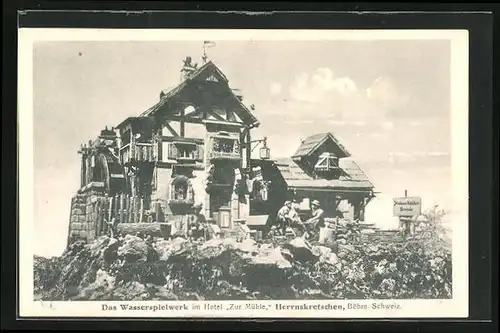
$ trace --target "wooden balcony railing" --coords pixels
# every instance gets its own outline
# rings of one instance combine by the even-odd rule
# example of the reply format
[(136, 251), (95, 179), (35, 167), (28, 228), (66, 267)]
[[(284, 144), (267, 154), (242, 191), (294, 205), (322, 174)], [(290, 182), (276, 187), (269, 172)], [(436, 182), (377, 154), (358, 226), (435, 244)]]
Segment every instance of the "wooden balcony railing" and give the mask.
[(210, 154), (210, 159), (215, 160), (240, 160), (241, 158), (240, 154), (239, 153), (231, 152), (211, 151)]
[(209, 158), (212, 160), (240, 160), (241, 158), (239, 143), (237, 139), (231, 138), (227, 138), (211, 137), (210, 143)]
[(131, 143), (121, 148), (123, 163), (134, 161), (143, 162), (152, 162), (156, 161), (156, 158), (152, 144), (148, 143)]

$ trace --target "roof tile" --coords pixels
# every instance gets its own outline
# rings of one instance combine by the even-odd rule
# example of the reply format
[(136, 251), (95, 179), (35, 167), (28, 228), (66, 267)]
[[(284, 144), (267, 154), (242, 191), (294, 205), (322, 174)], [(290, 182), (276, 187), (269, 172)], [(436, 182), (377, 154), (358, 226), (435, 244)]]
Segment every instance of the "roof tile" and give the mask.
[(315, 179), (310, 176), (298, 165), (290, 158), (284, 158), (276, 161), (277, 168), (289, 187), (293, 187), (334, 188), (356, 188), (371, 189), (374, 187), (366, 175), (356, 163), (352, 160), (344, 158), (339, 159), (339, 167), (343, 170), (343, 174), (339, 178), (334, 180), (320, 179)]

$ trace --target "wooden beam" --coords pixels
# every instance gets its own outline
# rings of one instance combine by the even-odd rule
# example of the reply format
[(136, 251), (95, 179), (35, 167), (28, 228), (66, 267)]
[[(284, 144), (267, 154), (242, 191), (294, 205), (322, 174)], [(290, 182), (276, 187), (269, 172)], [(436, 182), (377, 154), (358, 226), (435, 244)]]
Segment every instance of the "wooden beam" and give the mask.
[[(162, 161), (163, 159), (163, 148), (162, 139), (160, 139), (156, 144), (158, 145), (158, 155), (157, 159), (158, 161)], [(157, 135), (161, 138), (162, 138), (162, 128), (160, 125), (157, 130)]]
[[(162, 162), (158, 162), (155, 164), (157, 168), (162, 169), (170, 169), (175, 166), (183, 166), (186, 164), (179, 164), (173, 161), (171, 162), (166, 162), (160, 161)], [(205, 168), (204, 164), (199, 162), (195, 162), (194, 165), (189, 166), (194, 170), (204, 170)]]
[(251, 144), (251, 140), (250, 129), (246, 129), (246, 141), (245, 146), (246, 144), (246, 148), (245, 153), (246, 151), (247, 166), (249, 173), (251, 170), (251, 151), (252, 149)]
[(154, 237), (166, 237), (170, 236), (171, 230), (171, 223), (127, 223), (125, 224), (118, 224), (117, 227), (118, 234), (130, 234), (134, 235), (138, 233), (142, 235), (148, 235)]
[(191, 123), (200, 124), (204, 121), (203, 120), (202, 118), (196, 118), (190, 117), (188, 118), (175, 115), (169, 115), (165, 117), (166, 120), (173, 121), (183, 121), (186, 123)]
[(209, 109), (208, 114), (211, 115), (217, 119), (217, 120), (222, 121), (228, 121), (216, 113), (210, 110)]
[(202, 144), (204, 143), (204, 139), (196, 138), (177, 137), (161, 136), (162, 143), (163, 142), (172, 142), (176, 141), (197, 143), (198, 144)]
[(178, 137), (179, 135), (173, 128), (169, 123), (168, 121), (164, 123), (165, 127), (169, 130), (172, 135)]
[(181, 109), (180, 112), (181, 119), (180, 122), (180, 136), (183, 137), (184, 137), (185, 133), (185, 113), (184, 109)]

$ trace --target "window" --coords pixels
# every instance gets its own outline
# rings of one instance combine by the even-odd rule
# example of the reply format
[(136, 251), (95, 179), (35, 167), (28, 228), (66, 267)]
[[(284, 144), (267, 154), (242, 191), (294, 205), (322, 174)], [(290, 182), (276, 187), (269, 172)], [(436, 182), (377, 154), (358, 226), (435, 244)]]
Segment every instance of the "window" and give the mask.
[(174, 143), (169, 143), (168, 148), (168, 159), (173, 160), (199, 160), (203, 158), (202, 146), (195, 143), (181, 142), (172, 142)]
[(337, 178), (340, 172), (338, 161), (338, 157), (331, 153), (324, 153), (319, 156), (317, 163), (316, 163), (314, 168), (317, 174), (323, 176), (327, 178)]
[(181, 158), (182, 159), (195, 159), (195, 156), (196, 146), (182, 145), (177, 145), (177, 159)]

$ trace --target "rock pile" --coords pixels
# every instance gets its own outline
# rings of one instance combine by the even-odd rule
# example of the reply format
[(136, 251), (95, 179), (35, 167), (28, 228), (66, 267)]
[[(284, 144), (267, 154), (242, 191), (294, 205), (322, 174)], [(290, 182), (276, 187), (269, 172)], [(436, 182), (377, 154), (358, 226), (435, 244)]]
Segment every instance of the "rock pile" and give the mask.
[(143, 239), (136, 236), (128, 235), (118, 239), (102, 236), (89, 244), (78, 241), (72, 244), (61, 257), (51, 259), (35, 257), (34, 272), (36, 297), (45, 300), (145, 300), (204, 299), (208, 300), (251, 299), (316, 299), (335, 298), (339, 299), (360, 298), (451, 297), (451, 255), (445, 252), (433, 253), (419, 249), (418, 244), (410, 244), (411, 249), (392, 245), (361, 246), (345, 245), (327, 246), (312, 244), (299, 237), (289, 240), (285, 238), (278, 243), (264, 244), (248, 239), (240, 243), (232, 239), (215, 239), (205, 242), (176, 238), (172, 240), (156, 239)]

